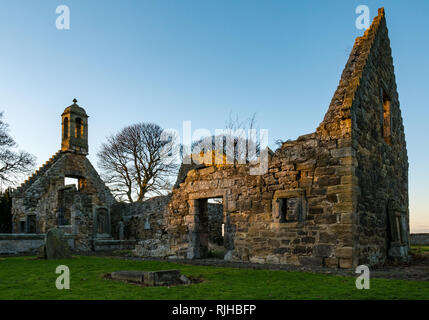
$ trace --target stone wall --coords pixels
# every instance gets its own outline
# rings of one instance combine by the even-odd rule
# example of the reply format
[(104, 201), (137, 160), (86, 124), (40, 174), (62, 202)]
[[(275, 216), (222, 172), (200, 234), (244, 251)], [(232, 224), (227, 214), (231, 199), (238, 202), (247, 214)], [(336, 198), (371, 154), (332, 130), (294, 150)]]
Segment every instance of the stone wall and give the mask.
[(131, 249), (136, 248), (136, 253), (141, 256), (164, 256), (168, 250), (167, 234), (165, 228), (165, 217), (167, 205), (171, 198), (171, 195), (154, 197), (142, 202), (126, 203), (116, 203), (112, 208), (112, 234), (116, 240), (122, 237), (129, 242), (133, 241), (136, 246)]
[[(124, 239), (129, 240), (136, 240), (159, 239), (166, 237), (165, 217), (167, 213), (168, 204), (172, 198), (170, 194), (165, 196), (157, 196), (141, 202), (125, 203), (126, 202), (116, 203), (112, 208), (112, 236), (116, 239), (120, 239), (120, 221), (123, 220), (124, 234)], [(210, 228), (214, 230), (212, 242), (222, 236), (222, 204), (209, 203), (208, 207), (210, 222)]]
[[(206, 237), (200, 214), (201, 199), (222, 197), (225, 213), (225, 235), (226, 257), (235, 260), (268, 263), (284, 263), (351, 267), (351, 225), (347, 215), (343, 214), (344, 208), (342, 202), (351, 192), (351, 186), (348, 179), (344, 177), (350, 174), (349, 165), (341, 162), (347, 156), (342, 148), (342, 140), (339, 148), (336, 141), (327, 140), (315, 133), (300, 137), (297, 141), (287, 141), (270, 159), (268, 173), (261, 176), (253, 176), (249, 174), (250, 167), (246, 165), (225, 166), (217, 168), (213, 166), (188, 172), (186, 179), (179, 187), (173, 190), (173, 197), (169, 205), (168, 228), (171, 250), (179, 257), (196, 258), (203, 257), (206, 252), (201, 247), (201, 236)], [(279, 203), (288, 199), (291, 203), (300, 201), (300, 214), (290, 220), (280, 221)]]
[[(354, 156), (354, 177), (351, 177), (355, 186), (355, 227), (353, 236), (356, 264), (367, 264), (371, 265), (384, 263), (388, 256), (406, 258), (408, 254), (408, 236), (409, 232), (408, 203), (408, 162), (403, 123), (400, 108), (395, 78), (394, 69), (384, 11), (381, 10), (375, 19), (371, 28), (363, 37), (357, 39), (350, 59), (357, 60), (356, 66), (351, 75), (352, 81), (360, 84), (356, 87), (348, 87), (346, 95), (354, 95), (353, 103), (342, 103), (343, 114), (350, 114), (353, 124), (351, 151)], [(400, 235), (395, 234), (399, 230)]]
[(0, 234), (0, 255), (8, 255), (19, 254), (34, 253), (44, 244), (45, 234)]
[[(45, 244), (45, 240), (46, 234), (0, 234), (0, 255), (5, 255), (28, 254), (33, 254), (37, 253), (40, 247)], [(75, 249), (74, 242), (74, 237), (70, 235), (66, 235), (66, 238), (71, 249)]]
[[(111, 193), (99, 176), (85, 155), (68, 152), (58, 152), (43, 166), (20, 187), (13, 194), (13, 203), (12, 208), (14, 233), (21, 232), (21, 223), (27, 224), (27, 229), (23, 232), (46, 233), (50, 228), (60, 225), (60, 215), (66, 217), (63, 223), (71, 227), (66, 231), (75, 234), (76, 244), (82, 251), (90, 249), (92, 239), (98, 234), (95, 225), (96, 221), (97, 208), (101, 207), (109, 211), (111, 206), (116, 202)], [(79, 189), (74, 186), (65, 186), (65, 177), (79, 178)], [(32, 231), (28, 229), (30, 224), (35, 226)]]
[(206, 201), (210, 198), (219, 197), (223, 199), (224, 210), (226, 259), (266, 263), (281, 263), (350, 268), (362, 263), (370, 265), (384, 263), (388, 256), (407, 259), (408, 239), (408, 162), (402, 121), (384, 12), (381, 8), (370, 28), (356, 41), (324, 119), (315, 132), (300, 137), (294, 141), (286, 141), (269, 159), (267, 173), (257, 176), (250, 175), (250, 165), (232, 165), (200, 167), (184, 166), (175, 186), (168, 211), (166, 228), (168, 233), (171, 255), (184, 258), (202, 258), (207, 256), (207, 245), (210, 234), (207, 221)]
[(133, 240), (94, 240), (94, 244), (93, 247), (94, 251), (98, 252), (105, 251), (126, 250), (131, 250), (135, 249), (135, 244), (136, 246), (137, 241)]
[(415, 234), (411, 234), (410, 237), (410, 241), (411, 245), (429, 245), (429, 233), (417, 233)]
[(134, 240), (159, 239), (165, 237), (165, 221), (164, 219), (167, 205), (170, 200), (170, 196), (157, 196), (142, 202), (126, 203), (117, 203), (112, 208), (112, 234), (116, 240), (120, 238), (119, 230), (120, 226), (120, 222), (122, 219), (124, 226), (124, 239)]
[[(36, 254), (41, 246), (45, 244), (46, 234), (0, 234), (0, 255)], [(99, 251), (129, 250), (134, 249), (137, 242), (134, 240), (99, 240), (95, 239), (90, 250)], [(75, 246), (76, 240), (76, 236), (71, 234), (66, 234), (65, 236), (68, 242), (70, 249), (78, 251), (82, 251), (81, 248)]]

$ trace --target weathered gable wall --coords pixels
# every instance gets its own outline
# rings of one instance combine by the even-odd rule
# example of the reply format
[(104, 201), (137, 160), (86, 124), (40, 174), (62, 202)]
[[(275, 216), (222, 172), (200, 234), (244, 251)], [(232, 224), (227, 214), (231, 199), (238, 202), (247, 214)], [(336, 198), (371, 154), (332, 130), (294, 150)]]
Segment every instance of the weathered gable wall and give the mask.
[[(207, 233), (203, 215), (204, 199), (214, 197), (222, 197), (224, 202), (224, 220), (226, 227), (225, 241), (228, 252), (225, 258), (266, 263), (285, 263), (321, 265), (347, 268), (363, 263), (374, 265), (385, 261), (388, 252), (403, 255), (396, 247), (406, 245), (408, 230), (408, 166), (405, 142), (384, 11), (380, 9), (379, 14), (363, 37), (357, 39), (342, 74), (339, 84), (323, 121), (314, 133), (283, 144), (270, 160), (268, 173), (261, 176), (249, 176), (249, 166), (243, 165), (195, 169), (187, 172), (186, 178), (178, 180), (169, 208), (167, 228), (170, 236), (171, 251), (178, 256), (193, 258), (203, 257)], [(301, 218), (294, 222), (278, 217), (285, 200), (296, 207), (286, 212), (293, 217), (297, 211)], [(386, 116), (385, 98), (390, 99), (390, 115)], [(387, 218), (393, 215), (401, 221), (399, 227)], [(395, 234), (403, 234), (400, 241), (395, 240)], [(384, 137), (389, 130), (391, 136)]]
[[(375, 18), (371, 30), (358, 40), (363, 43), (362, 50), (367, 54), (365, 64), (362, 68), (360, 80), (355, 95), (351, 109), (353, 124), (353, 146), (356, 155), (357, 165), (355, 173), (358, 187), (356, 191), (356, 226), (354, 237), (357, 263), (371, 265), (385, 262), (389, 250), (393, 246), (401, 246), (392, 237), (391, 223), (396, 230), (394, 222), (389, 220), (396, 213), (402, 213), (403, 219), (399, 228), (404, 229), (402, 243), (407, 245), (409, 229), (408, 206), (408, 165), (406, 145), (403, 125), (395, 79), (394, 68), (384, 10), (380, 10), (379, 16)], [(385, 113), (384, 106), (386, 102), (390, 104), (390, 115)], [(390, 121), (390, 130), (385, 131), (389, 125)], [(386, 124), (385, 116), (389, 118)]]
[[(64, 231), (76, 234), (77, 247), (90, 248), (90, 240), (94, 234), (94, 210), (98, 207), (104, 207), (109, 208), (116, 202), (110, 191), (105, 185), (85, 155), (66, 152), (56, 154), (53, 161), (46, 170), (40, 169), (40, 173), (36, 174), (34, 180), (30, 180), (15, 192), (13, 196), (13, 204), (12, 208), (14, 227), (14, 232), (20, 232), (20, 222), (29, 215), (35, 215), (35, 233), (45, 233), (51, 228), (58, 225), (58, 211), (63, 205), (60, 200), (59, 193), (65, 192), (72, 201), (68, 201), (67, 205), (71, 212), (68, 218), (70, 223), (70, 228)], [(80, 178), (80, 185), (79, 190), (66, 190), (64, 185), (65, 177), (71, 177)]]

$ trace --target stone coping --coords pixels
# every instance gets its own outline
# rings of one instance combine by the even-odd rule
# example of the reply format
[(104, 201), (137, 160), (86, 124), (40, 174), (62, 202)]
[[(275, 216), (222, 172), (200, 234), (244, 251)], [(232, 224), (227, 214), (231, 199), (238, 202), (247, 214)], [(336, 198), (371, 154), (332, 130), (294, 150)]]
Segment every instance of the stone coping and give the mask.
[(0, 240), (44, 240), (45, 238), (45, 234), (0, 234)]
[[(46, 236), (46, 234), (37, 234), (19, 233), (21, 234), (15, 233), (0, 233), (0, 240), (44, 240)], [(96, 238), (95, 243), (100, 244), (110, 244), (108, 245), (115, 244), (135, 244), (139, 240), (97, 240)], [(72, 234), (66, 234), (64, 235), (66, 239), (73, 239), (75, 236)]]
[[(22, 233), (0, 233), (0, 240), (44, 240), (47, 234), (43, 233), (38, 234)], [(73, 239), (75, 236), (72, 234), (66, 234), (64, 235), (66, 239)]]

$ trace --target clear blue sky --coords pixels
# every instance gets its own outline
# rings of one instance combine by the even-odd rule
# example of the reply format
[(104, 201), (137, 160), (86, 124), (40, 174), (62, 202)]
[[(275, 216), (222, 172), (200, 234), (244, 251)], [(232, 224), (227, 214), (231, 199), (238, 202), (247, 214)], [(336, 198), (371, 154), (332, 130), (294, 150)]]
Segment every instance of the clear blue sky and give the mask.
[[(76, 97), (90, 116), (89, 125), (90, 158), (96, 166), (95, 153), (105, 137), (126, 125), (140, 121), (153, 121), (164, 127), (181, 129), (183, 120), (191, 120), (193, 128), (221, 129), (231, 111), (244, 118), (256, 113), (259, 127), (269, 129), (270, 145), (276, 139), (293, 139), (302, 134), (313, 132), (323, 118), (336, 87), (355, 38), (364, 32), (355, 27), (356, 7), (362, 4), (370, 6), (371, 21), (380, 6), (385, 7), (406, 134), (410, 167), (410, 214), (412, 231), (429, 232), (429, 212), (427, 203), (429, 174), (427, 168), (428, 144), (427, 140), (428, 102), (429, 42), (429, 1), (350, 1), (218, 0), (132, 1), (0, 0), (0, 110), (5, 110), (5, 117), (19, 146), (37, 156), (40, 165), (60, 148), (60, 114)], [(70, 6), (70, 30), (56, 30), (56, 7), (62, 4)]]

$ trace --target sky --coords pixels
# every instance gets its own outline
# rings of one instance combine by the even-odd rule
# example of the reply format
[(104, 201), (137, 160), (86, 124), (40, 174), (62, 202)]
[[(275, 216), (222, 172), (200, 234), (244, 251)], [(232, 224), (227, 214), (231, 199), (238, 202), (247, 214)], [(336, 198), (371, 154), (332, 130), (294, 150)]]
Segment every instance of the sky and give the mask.
[[(356, 37), (364, 33), (355, 26), (357, 5), (368, 5), (371, 21), (381, 6), (385, 7), (408, 150), (409, 164), (410, 223), (412, 232), (429, 232), (429, 212), (427, 203), (429, 174), (427, 167), (428, 150), (427, 127), (429, 111), (425, 94), (429, 92), (429, 60), (427, 54), (429, 47), (429, 1), (357, 1), (331, 0), (327, 1), (245, 0), (119, 0), (42, 0), (0, 0), (0, 111), (4, 110), (4, 120), (10, 124), (10, 131), (20, 148), (36, 155), (39, 166), (60, 149), (61, 137), (60, 133), (61, 113), (76, 98), (89, 115), (89, 159), (97, 166), (96, 152), (106, 137), (127, 125), (142, 121), (157, 123), (163, 127), (182, 131), (182, 121), (192, 120), (192, 130), (205, 127), (212, 132), (217, 128), (223, 128), (231, 113), (245, 119), (255, 114), (259, 128), (269, 130), (269, 142), (273, 149), (276, 139), (288, 140), (315, 131), (327, 110)], [(56, 7), (66, 4), (70, 10), (70, 30), (58, 30)]]

